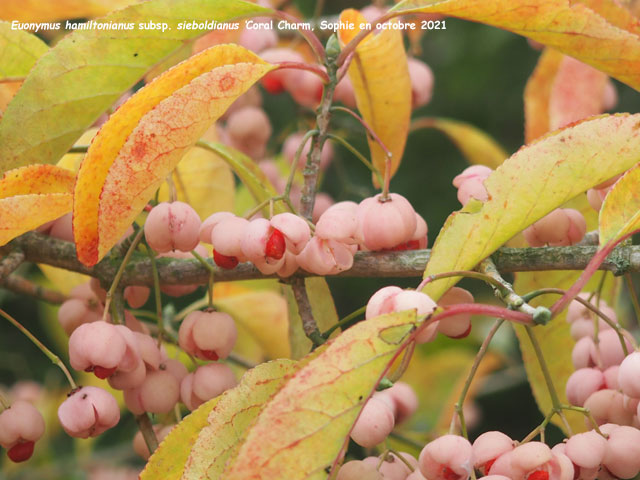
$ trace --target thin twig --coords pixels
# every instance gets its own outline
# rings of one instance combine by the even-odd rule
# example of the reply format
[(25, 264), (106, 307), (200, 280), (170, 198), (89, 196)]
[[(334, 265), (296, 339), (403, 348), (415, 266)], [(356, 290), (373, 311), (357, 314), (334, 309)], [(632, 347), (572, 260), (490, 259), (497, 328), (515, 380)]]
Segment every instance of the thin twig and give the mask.
[(4, 279), (17, 269), (25, 260), (25, 254), (20, 250), (13, 250), (0, 260), (0, 282)]
[(60, 304), (67, 300), (69, 297), (59, 292), (36, 284), (18, 275), (12, 274), (0, 281), (0, 287), (1, 287), (19, 294), (29, 296), (53, 304)]
[(304, 278), (296, 277), (291, 282), (293, 293), (298, 307), (298, 311), (302, 321), (303, 330), (308, 338), (312, 341), (314, 348), (324, 343), (325, 339), (319, 330), (316, 322), (314, 318), (310, 302), (308, 297)]

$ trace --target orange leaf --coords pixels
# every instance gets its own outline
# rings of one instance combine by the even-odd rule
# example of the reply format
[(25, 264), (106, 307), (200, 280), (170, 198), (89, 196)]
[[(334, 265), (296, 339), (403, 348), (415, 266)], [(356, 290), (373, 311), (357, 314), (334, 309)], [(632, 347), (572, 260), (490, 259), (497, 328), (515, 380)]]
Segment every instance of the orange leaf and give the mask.
[(79, 260), (87, 265), (94, 265), (114, 245), (140, 212), (169, 173), (173, 170), (184, 154), (206, 130), (236, 99), (273, 67), (246, 49), (235, 45), (220, 45), (204, 51), (167, 71), (138, 92), (113, 114), (96, 136), (80, 168), (74, 194), (74, 232)]
[(434, 1), (430, 0), (404, 0), (391, 9), (400, 14), (421, 12), (426, 13), (441, 13), (498, 27), (532, 39), (582, 61), (602, 71), (636, 89), (640, 88), (640, 40), (640, 29), (637, 21), (625, 9), (615, 6), (614, 2), (599, 0), (560, 0), (556, 1), (540, 0), (487, 0), (483, 1), (455, 0)]
[(0, 178), (0, 245), (4, 245), (14, 238), (47, 222), (55, 219), (69, 212), (72, 207), (72, 192), (75, 176), (73, 172), (56, 166), (48, 165), (32, 165), (8, 171)]
[[(358, 108), (365, 120), (392, 154), (391, 164), (391, 176), (397, 171), (403, 154), (408, 134), (411, 111), (411, 84), (402, 35), (399, 30), (388, 29), (376, 34), (367, 36), (356, 48), (348, 73), (353, 84)], [(367, 21), (357, 10), (347, 9), (340, 16), (340, 24), (353, 23), (354, 28), (339, 29), (339, 39), (344, 46), (360, 31), (360, 26)], [(372, 162), (379, 171), (384, 173), (387, 156), (377, 142), (368, 137)]]
[(607, 80), (607, 75), (571, 57), (565, 56), (555, 50), (547, 49), (541, 56), (525, 90), (525, 135), (527, 144), (548, 132), (585, 118), (602, 113), (604, 109), (604, 91)]

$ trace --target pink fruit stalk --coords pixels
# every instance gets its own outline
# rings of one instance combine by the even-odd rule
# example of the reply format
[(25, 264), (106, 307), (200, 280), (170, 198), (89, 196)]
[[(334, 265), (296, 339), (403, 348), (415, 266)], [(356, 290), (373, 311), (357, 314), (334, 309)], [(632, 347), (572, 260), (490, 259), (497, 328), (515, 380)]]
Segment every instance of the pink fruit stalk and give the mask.
[(95, 437), (117, 424), (120, 418), (120, 412), (115, 398), (107, 392), (97, 387), (85, 386), (72, 391), (67, 398), (60, 406), (58, 410), (58, 418), (65, 432), (73, 437), (82, 438)]
[(165, 253), (177, 250), (185, 252), (193, 250), (199, 242), (199, 232), (201, 224), (200, 218), (193, 208), (184, 202), (175, 202), (171, 203), (163, 202), (154, 207), (147, 217), (144, 228), (145, 238), (150, 247), (159, 253)]

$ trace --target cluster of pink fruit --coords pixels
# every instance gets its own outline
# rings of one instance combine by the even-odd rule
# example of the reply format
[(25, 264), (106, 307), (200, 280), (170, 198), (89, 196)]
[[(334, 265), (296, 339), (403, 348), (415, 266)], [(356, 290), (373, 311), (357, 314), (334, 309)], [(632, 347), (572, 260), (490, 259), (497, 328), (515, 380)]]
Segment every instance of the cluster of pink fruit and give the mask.
[(398, 459), (395, 455), (386, 455), (385, 460), (374, 457), (347, 462), (339, 470), (337, 480), (466, 480), (476, 471), (487, 480), (568, 480), (623, 479), (632, 478), (640, 472), (640, 431), (632, 427), (607, 424), (600, 427), (600, 433), (593, 430), (571, 436), (566, 442), (558, 444), (551, 448), (545, 443), (534, 441), (519, 444), (503, 433), (496, 431), (486, 432), (476, 438), (473, 444), (463, 437), (450, 434), (439, 437), (425, 446), (418, 459), (406, 453), (401, 453), (403, 460)]
[[(608, 324), (580, 303), (573, 301), (568, 310), (567, 319), (571, 324), (571, 334), (577, 340), (572, 353), (572, 360), (576, 370), (567, 381), (566, 390), (567, 398), (571, 404), (589, 409), (595, 421), (600, 425), (608, 423), (640, 427), (639, 413), (640, 393), (640, 353), (634, 352), (627, 332), (621, 330), (621, 336)], [(617, 325), (616, 313), (601, 299), (597, 306), (602, 313)], [(588, 299), (588, 294), (580, 294), (584, 301)], [(632, 353), (626, 355), (625, 350)]]
[[(567, 246), (576, 244), (582, 240), (586, 232), (586, 222), (582, 213), (574, 209), (556, 209), (528, 227), (523, 232), (524, 238), (531, 247), (552, 246)], [(482, 165), (474, 165), (466, 169), (453, 179), (453, 185), (458, 189), (457, 196), (463, 207), (472, 199), (485, 202), (489, 199), (489, 194), (485, 186), (484, 182), (494, 170)]]

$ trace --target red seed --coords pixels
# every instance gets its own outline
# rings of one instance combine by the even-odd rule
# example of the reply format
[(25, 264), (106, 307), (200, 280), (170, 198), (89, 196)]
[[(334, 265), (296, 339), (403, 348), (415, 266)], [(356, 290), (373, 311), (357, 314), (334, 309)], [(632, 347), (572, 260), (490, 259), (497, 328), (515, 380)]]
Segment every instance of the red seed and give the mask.
[(493, 464), (495, 463), (496, 459), (496, 458), (493, 459), (488, 461), (484, 464), (483, 471), (484, 475), (489, 475), (489, 472)]
[(213, 255), (214, 262), (220, 267), (226, 269), (231, 269), (235, 268), (238, 264), (238, 259), (234, 256), (227, 256), (219, 253), (214, 250)]
[(15, 463), (23, 462), (27, 460), (32, 456), (34, 449), (34, 441), (21, 441), (10, 448), (7, 452), (8, 457)]
[(97, 377), (101, 379), (105, 379), (108, 378), (114, 374), (117, 369), (117, 367), (107, 368), (99, 366), (95, 366), (94, 368), (93, 366), (93, 372), (96, 376)]
[(286, 244), (284, 236), (278, 229), (274, 229), (271, 235), (266, 243), (265, 252), (266, 256), (278, 260), (282, 258), (285, 252), (286, 248)]
[(457, 480), (461, 477), (460, 476), (447, 466), (443, 466), (442, 472), (442, 476), (447, 480)]
[(549, 473), (545, 471), (541, 470), (539, 470), (532, 472), (527, 478), (527, 480), (549, 480)]
[(219, 360), (219, 357), (215, 351), (211, 350), (205, 350), (201, 352), (204, 357), (209, 360), (215, 361)]
[(271, 94), (278, 94), (284, 91), (284, 87), (282, 83), (278, 77), (275, 77), (268, 75), (262, 78), (262, 84), (266, 91)]

